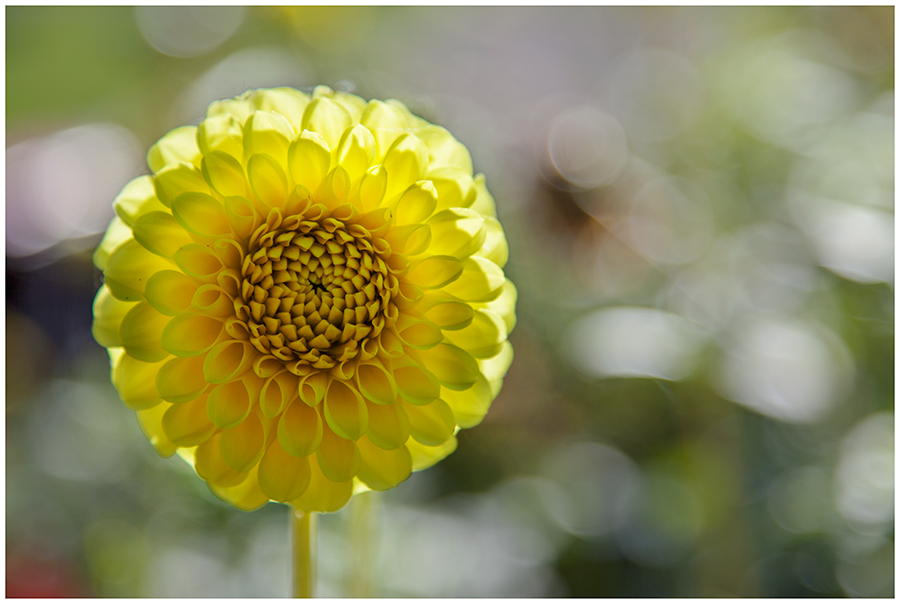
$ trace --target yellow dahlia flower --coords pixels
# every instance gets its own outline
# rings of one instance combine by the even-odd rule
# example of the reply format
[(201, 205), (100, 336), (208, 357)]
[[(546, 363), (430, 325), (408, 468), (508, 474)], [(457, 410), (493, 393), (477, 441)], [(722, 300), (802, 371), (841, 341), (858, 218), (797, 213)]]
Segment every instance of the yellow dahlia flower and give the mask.
[(201, 124), (174, 129), (148, 151), (151, 175), (132, 180), (114, 201), (116, 215), (94, 257), (106, 280), (95, 299), (93, 333), (112, 358), (112, 380), (125, 404), (136, 411), (144, 432), (162, 456), (180, 453), (218, 496), (241, 509), (252, 510), (273, 499), (309, 511), (336, 511), (357, 491), (389, 489), (454, 451), (456, 430), (478, 425), (498, 391), (513, 356), (507, 337), (515, 322), (516, 289), (503, 273), (508, 246), (482, 175), (472, 176), (471, 155), (450, 133), (415, 116), (399, 101), (370, 101), (319, 86), (311, 96), (290, 88), (259, 90), (212, 104)]

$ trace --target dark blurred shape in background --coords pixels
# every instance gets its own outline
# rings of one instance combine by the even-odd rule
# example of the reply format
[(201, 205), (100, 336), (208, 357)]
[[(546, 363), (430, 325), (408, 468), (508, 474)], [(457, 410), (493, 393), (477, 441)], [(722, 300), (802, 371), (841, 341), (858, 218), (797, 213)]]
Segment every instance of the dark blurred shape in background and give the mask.
[[(519, 288), (518, 324), (511, 337), (516, 357), (500, 396), (481, 427), (461, 433), (458, 452), (383, 497), (378, 596), (892, 597), (894, 590), (894, 7), (602, 8), (157, 7), (7, 8), (7, 260), (6, 569), (8, 597), (274, 597), (288, 594), (287, 511), (275, 503), (248, 515), (219, 502), (179, 459), (158, 459), (109, 382), (107, 354), (90, 336), (91, 303), (100, 281), (89, 256), (113, 214), (111, 200), (128, 180), (145, 172), (144, 151), (170, 128), (199, 121), (209, 102), (256, 87), (329, 85), (370, 98), (398, 98), (424, 117), (448, 127), (471, 151), (476, 169), (486, 174), (511, 246), (507, 273)], [(349, 595), (348, 512), (321, 518), (320, 595)]]

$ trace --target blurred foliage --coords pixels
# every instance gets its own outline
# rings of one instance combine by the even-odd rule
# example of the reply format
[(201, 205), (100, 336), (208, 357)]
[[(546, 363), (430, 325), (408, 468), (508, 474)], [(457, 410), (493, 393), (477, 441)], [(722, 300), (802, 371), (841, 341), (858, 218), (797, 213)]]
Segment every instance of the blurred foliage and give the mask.
[[(511, 337), (516, 356), (502, 392), (481, 427), (460, 433), (458, 452), (383, 497), (378, 596), (828, 597), (894, 595), (893, 432), (894, 371), (893, 208), (894, 7), (616, 8), (536, 8), (296, 7), (254, 8), (7, 7), (7, 401), (6, 512), (7, 596), (132, 597), (282, 596), (288, 592), (287, 513), (277, 504), (246, 515), (217, 500), (179, 459), (157, 459), (108, 381), (108, 359), (90, 335), (91, 302), (100, 280), (89, 259), (101, 228), (83, 216), (110, 219), (113, 192), (144, 171), (142, 153), (169, 129), (198, 120), (208, 102), (258, 86), (329, 84), (371, 98), (398, 98), (424, 117), (447, 126), (472, 152), (476, 171), (485, 171), (511, 246), (508, 274), (519, 288), (518, 324)], [(350, 595), (348, 510), (321, 519), (321, 596)], [(203, 48), (186, 45), (183, 24), (196, 22)]]

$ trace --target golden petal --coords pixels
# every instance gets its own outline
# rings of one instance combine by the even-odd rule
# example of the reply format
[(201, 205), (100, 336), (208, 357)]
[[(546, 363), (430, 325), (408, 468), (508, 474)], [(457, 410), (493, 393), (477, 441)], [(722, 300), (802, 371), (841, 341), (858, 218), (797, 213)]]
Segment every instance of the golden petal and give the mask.
[(280, 417), (277, 429), (277, 437), (283, 449), (290, 454), (296, 457), (306, 457), (315, 451), (321, 442), (323, 431), (323, 421), (317, 411), (298, 400), (294, 399), (285, 410)]
[(336, 435), (326, 424), (324, 428), (321, 442), (316, 452), (316, 457), (319, 466), (324, 476), (334, 482), (342, 482), (351, 480), (359, 472), (360, 462), (360, 456), (355, 441), (346, 439)]
[(391, 451), (375, 446), (368, 438), (364, 437), (359, 440), (358, 445), (361, 462), (358, 475), (360, 480), (370, 488), (377, 491), (383, 491), (394, 487), (408, 478), (412, 470), (412, 458), (408, 449), (404, 445)]
[(285, 452), (277, 439), (272, 441), (259, 463), (259, 485), (263, 493), (272, 500), (284, 502), (298, 498), (305, 492), (310, 483), (311, 476), (309, 459), (296, 457)]

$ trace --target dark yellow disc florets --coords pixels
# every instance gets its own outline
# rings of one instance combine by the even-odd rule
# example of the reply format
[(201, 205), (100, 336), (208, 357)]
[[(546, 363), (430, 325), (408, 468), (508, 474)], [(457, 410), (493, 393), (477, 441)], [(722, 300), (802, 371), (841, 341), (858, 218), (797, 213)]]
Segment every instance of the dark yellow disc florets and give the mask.
[(362, 343), (379, 335), (385, 326), (386, 311), (391, 303), (391, 286), (396, 281), (382, 257), (390, 251), (376, 248), (373, 242), (384, 244), (383, 240), (373, 238), (367, 228), (331, 217), (312, 219), (308, 216), (294, 215), (277, 225), (263, 224), (252, 235), (242, 268), (241, 304), (237, 316), (248, 324), (252, 345), (262, 353), (271, 355), (291, 365), (297, 364), (326, 369), (357, 356)]

